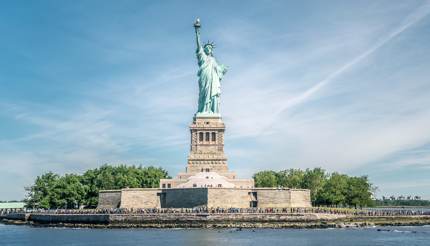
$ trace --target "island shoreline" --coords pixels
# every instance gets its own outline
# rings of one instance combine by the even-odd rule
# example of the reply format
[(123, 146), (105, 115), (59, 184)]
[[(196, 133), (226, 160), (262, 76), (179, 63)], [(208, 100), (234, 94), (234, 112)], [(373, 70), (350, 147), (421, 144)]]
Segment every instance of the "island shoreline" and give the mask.
[(79, 215), (73, 214), (43, 214), (17, 213), (0, 217), (0, 223), (18, 225), (28, 225), (36, 227), (55, 227), (78, 228), (155, 228), (173, 229), (175, 228), (192, 229), (217, 229), (240, 228), (255, 229), (260, 228), (283, 229), (312, 229), (335, 228), (351, 228), (381, 226), (419, 226), (430, 225), (430, 215), (390, 216), (358, 216), (326, 214), (83, 214)]

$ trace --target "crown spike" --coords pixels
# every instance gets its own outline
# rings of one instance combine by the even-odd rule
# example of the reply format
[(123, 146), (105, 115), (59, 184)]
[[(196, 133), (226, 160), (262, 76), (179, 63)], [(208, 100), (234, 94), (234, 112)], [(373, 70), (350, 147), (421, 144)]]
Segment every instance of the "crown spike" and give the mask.
[(203, 46), (208, 46), (209, 45), (213, 48), (215, 48), (215, 44), (212, 42), (208, 40), (206, 44)]

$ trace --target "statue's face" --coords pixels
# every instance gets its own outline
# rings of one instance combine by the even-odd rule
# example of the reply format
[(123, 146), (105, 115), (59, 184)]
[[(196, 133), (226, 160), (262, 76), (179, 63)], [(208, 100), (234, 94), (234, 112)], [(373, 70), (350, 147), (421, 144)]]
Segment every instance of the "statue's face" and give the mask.
[(206, 55), (211, 55), (212, 53), (213, 47), (211, 45), (207, 45), (204, 47), (204, 51)]

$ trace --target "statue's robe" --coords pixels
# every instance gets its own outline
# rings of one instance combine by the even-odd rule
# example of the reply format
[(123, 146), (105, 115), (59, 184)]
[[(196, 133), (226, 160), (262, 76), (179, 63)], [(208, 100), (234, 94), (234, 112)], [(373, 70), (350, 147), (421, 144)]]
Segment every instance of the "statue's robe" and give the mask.
[(222, 78), (226, 71), (225, 67), (223, 65), (219, 65), (216, 60), (212, 55), (206, 55), (201, 45), (196, 51), (198, 62), (199, 68), (198, 72), (199, 82), (199, 92), (198, 113), (219, 113), (219, 98), (221, 91), (220, 82)]

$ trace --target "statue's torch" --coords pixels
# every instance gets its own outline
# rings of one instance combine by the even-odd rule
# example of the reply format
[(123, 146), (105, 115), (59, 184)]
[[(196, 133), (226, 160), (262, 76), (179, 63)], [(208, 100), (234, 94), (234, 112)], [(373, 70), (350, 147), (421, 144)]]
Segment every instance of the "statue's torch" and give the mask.
[(197, 18), (194, 24), (195, 29), (196, 28), (200, 28), (201, 27), (200, 20), (201, 19)]

